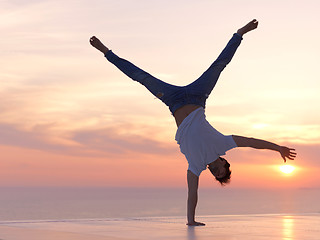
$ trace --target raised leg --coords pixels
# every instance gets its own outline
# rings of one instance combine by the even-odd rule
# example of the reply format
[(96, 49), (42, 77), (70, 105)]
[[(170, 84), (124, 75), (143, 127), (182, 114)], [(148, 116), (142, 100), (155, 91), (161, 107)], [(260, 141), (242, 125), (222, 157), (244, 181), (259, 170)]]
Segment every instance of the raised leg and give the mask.
[(125, 74), (132, 79), (140, 83), (146, 87), (154, 96), (161, 99), (164, 95), (168, 94), (176, 88), (178, 88), (179, 87), (164, 82), (154, 77), (150, 74), (141, 69), (130, 62), (117, 56), (110, 50), (105, 54), (106, 58)]
[(170, 107), (172, 102), (171, 99), (176, 92), (181, 89), (181, 87), (175, 86), (164, 82), (154, 77), (125, 59), (119, 57), (106, 47), (97, 37), (94, 36), (90, 38), (90, 44), (98, 50), (102, 52), (108, 60), (112, 63), (125, 74), (132, 79), (140, 83), (146, 87), (153, 95), (163, 101), (166, 105)]
[(233, 36), (216, 60), (213, 63), (196, 81), (187, 86), (191, 92), (195, 92), (197, 94), (201, 95), (205, 98), (207, 98), (213, 89), (217, 82), (221, 73), (227, 65), (232, 59), (237, 49), (241, 42), (243, 35), (248, 32), (258, 27), (258, 21), (254, 19), (247, 24), (243, 27), (238, 30)]
[(241, 42), (242, 38), (239, 34), (234, 34), (233, 36), (221, 53), (218, 57), (206, 71), (195, 81), (187, 86), (190, 90), (198, 94), (203, 95), (207, 98), (213, 89), (216, 84), (221, 73), (228, 63), (230, 62), (236, 51)]

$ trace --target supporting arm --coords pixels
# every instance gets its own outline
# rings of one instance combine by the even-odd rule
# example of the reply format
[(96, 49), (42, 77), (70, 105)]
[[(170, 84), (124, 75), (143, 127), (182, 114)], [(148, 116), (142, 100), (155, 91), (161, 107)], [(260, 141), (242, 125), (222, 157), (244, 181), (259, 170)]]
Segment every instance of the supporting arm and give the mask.
[(187, 210), (187, 218), (188, 222), (187, 225), (192, 226), (202, 226), (206, 225), (204, 223), (196, 222), (195, 219), (195, 210), (197, 205), (198, 197), (198, 187), (199, 177), (194, 174), (189, 170), (187, 172), (188, 191)]

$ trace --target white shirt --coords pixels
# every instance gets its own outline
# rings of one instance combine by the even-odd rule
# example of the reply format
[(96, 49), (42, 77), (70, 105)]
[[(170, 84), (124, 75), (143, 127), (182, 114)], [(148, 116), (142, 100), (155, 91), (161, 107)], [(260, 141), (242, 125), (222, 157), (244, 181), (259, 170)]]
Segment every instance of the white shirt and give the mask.
[(231, 135), (227, 136), (223, 135), (210, 125), (210, 123), (206, 119), (204, 108), (200, 107), (188, 115), (182, 122), (177, 130), (176, 134), (175, 139), (180, 146), (180, 150), (185, 156), (187, 160), (189, 165), (188, 170), (189, 170), (196, 175), (199, 176), (202, 171), (206, 169), (207, 165), (212, 162), (219, 158), (219, 156), (225, 155), (226, 151), (231, 149), (237, 147), (237, 146)]

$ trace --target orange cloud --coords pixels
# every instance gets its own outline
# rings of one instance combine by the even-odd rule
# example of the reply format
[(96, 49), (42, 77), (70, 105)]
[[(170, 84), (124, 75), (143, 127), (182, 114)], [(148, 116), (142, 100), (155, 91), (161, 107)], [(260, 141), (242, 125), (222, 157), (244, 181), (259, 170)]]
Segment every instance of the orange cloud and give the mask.
[[(74, 155), (69, 151), (47, 151), (8, 146), (0, 146), (2, 157), (0, 163), (0, 180), (2, 186), (78, 186), (157, 187), (186, 187), (186, 178), (187, 162), (176, 146), (175, 151), (162, 154), (158, 152), (152, 153), (145, 151), (116, 151), (110, 154), (97, 154), (97, 150), (89, 148), (85, 151), (73, 149)], [(282, 160), (276, 152), (253, 150), (233, 150), (226, 156), (231, 164), (232, 172), (232, 181), (229, 187), (234, 188), (292, 188), (319, 187), (319, 178), (318, 173), (320, 166), (315, 155), (320, 147), (299, 146), (298, 157), (294, 162), (289, 162), (298, 169), (290, 176), (285, 175), (277, 169), (282, 164)], [(201, 174), (200, 181), (200, 187), (218, 188), (220, 187), (208, 170)]]
[[(13, 185), (64, 185), (149, 186), (185, 186), (185, 173), (187, 164), (174, 140), (175, 124), (167, 108), (146, 91), (144, 87), (128, 79), (89, 45), (88, 40), (92, 34), (96, 34), (121, 56), (127, 58), (156, 76), (177, 85), (188, 84), (196, 78), (211, 64), (233, 32), (238, 28), (239, 21), (246, 23), (245, 11), (250, 12), (250, 7), (239, 5), (234, 7), (240, 14), (231, 11), (228, 4), (219, 5), (219, 14), (210, 14), (215, 4), (209, 1), (197, 2), (188, 2), (182, 10), (183, 16), (195, 8), (211, 18), (176, 18), (181, 6), (173, 1), (170, 8), (162, 8), (162, 3), (149, 3), (143, 8), (132, 2), (125, 5), (115, 4), (110, 8), (106, 2), (96, 5), (80, 2), (75, 12), (73, 4), (67, 1), (37, 1), (4, 1), (1, 5), (0, 27), (5, 36), (0, 47), (1, 83), (0, 119), (1, 175), (2, 184)], [(288, 14), (284, 17), (287, 4), (274, 1), (260, 7), (261, 27), (255, 33), (245, 38), (233, 61), (223, 73), (207, 104), (207, 118), (217, 129), (226, 134), (236, 134), (262, 138), (295, 147), (299, 153), (295, 163), (300, 171), (286, 179), (271, 167), (282, 160), (277, 153), (253, 150), (234, 150), (227, 155), (233, 167), (233, 187), (317, 186), (318, 178), (312, 169), (318, 170), (320, 135), (319, 123), (320, 115), (318, 110), (319, 94), (318, 48), (319, 34), (314, 31), (319, 25), (318, 3), (307, 5), (301, 2), (295, 8), (306, 7), (308, 14), (301, 18)], [(217, 186), (209, 173), (204, 173), (201, 179), (201, 186)], [(219, 24), (226, 12), (231, 13), (226, 22)], [(292, 36), (298, 25), (303, 34)], [(275, 14), (264, 14), (278, 8)], [(286, 18), (285, 30), (281, 23)]]

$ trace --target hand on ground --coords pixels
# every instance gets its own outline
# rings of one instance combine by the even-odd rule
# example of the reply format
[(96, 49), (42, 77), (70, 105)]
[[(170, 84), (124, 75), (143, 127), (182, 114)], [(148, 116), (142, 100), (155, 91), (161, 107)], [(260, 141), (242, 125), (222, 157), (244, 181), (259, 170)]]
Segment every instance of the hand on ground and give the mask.
[(195, 222), (190, 222), (185, 225), (192, 226), (205, 226), (205, 223), (198, 222), (194, 221)]

